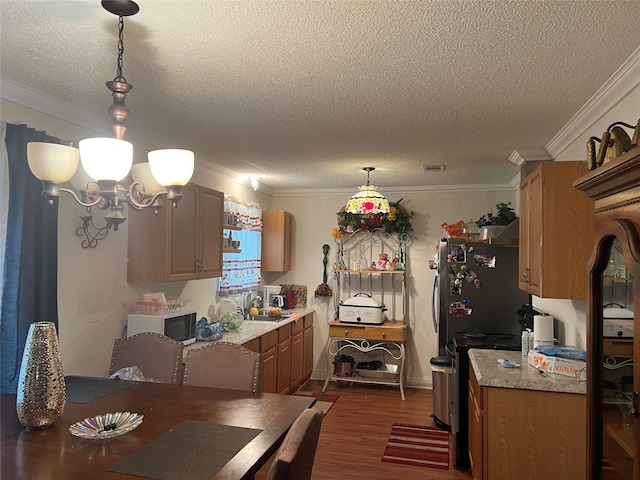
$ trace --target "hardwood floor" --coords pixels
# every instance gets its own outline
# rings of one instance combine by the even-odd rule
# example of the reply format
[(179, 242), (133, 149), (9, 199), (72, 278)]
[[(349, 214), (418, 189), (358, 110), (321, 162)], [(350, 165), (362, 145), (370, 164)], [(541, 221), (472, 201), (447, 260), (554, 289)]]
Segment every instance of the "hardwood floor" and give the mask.
[[(423, 425), (434, 425), (429, 415), (433, 412), (432, 390), (414, 389), (406, 389), (406, 401), (401, 400), (398, 388), (358, 384), (351, 386), (345, 382), (331, 382), (326, 392), (341, 396), (323, 420), (313, 471), (313, 480), (338, 480), (345, 479), (388, 480), (392, 479), (413, 480), (468, 480), (472, 477), (469, 472), (452, 467), (448, 470), (442, 470), (394, 464), (381, 461), (392, 425), (396, 423)], [(300, 389), (303, 391), (320, 392), (324, 382), (311, 380)], [(256, 480), (266, 480), (271, 461), (256, 474)]]

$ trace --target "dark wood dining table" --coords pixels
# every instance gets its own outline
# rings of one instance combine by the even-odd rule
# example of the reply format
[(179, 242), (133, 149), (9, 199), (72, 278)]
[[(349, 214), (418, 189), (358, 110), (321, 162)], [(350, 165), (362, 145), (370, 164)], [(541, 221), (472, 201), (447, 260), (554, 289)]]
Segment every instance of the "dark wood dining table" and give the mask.
[[(251, 479), (277, 449), (295, 419), (316, 401), (310, 397), (236, 391), (202, 387), (145, 382), (132, 382), (130, 387), (84, 403), (67, 402), (63, 413), (54, 426), (46, 429), (29, 431), (20, 425), (16, 413), (16, 395), (1, 396), (1, 429), (3, 439), (0, 443), (0, 478), (25, 480), (34, 479), (132, 479), (141, 477), (107, 470), (112, 466), (187, 420), (261, 430), (259, 434), (209, 478), (214, 479)], [(144, 415), (143, 423), (133, 430), (118, 437), (96, 440), (77, 437), (70, 433), (69, 428), (74, 423), (94, 416), (113, 412), (134, 412)], [(203, 455), (214, 450), (217, 445), (203, 445)]]

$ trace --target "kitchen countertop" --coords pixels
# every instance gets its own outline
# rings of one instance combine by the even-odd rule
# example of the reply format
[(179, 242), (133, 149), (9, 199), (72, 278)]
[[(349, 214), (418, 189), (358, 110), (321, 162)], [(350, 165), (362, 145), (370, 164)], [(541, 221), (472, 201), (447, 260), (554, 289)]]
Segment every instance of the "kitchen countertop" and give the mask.
[[(244, 320), (239, 329), (235, 331), (224, 332), (224, 334), (220, 341), (235, 343), (242, 345), (262, 336), (285, 325), (298, 321), (303, 317), (315, 311), (315, 308), (300, 308), (289, 310), (292, 316), (279, 321), (268, 321)], [(188, 350), (205, 346), (213, 342), (201, 341), (197, 341), (185, 347), (183, 353), (183, 364), (186, 359), (186, 355)]]
[[(472, 367), (481, 386), (490, 387), (508, 388), (582, 394), (586, 394), (586, 382), (569, 379), (565, 379), (561, 376), (542, 375), (536, 368), (527, 363), (527, 358), (519, 352), (498, 350), (478, 349), (469, 349), (469, 356)], [(496, 361), (501, 358), (510, 360), (522, 366), (515, 368), (505, 368)]]

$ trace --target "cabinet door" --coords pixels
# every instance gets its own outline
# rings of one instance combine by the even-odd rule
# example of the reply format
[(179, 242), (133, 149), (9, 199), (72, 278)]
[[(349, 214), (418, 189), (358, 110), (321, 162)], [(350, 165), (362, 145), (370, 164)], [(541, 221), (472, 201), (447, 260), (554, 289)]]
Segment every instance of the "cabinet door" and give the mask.
[(291, 379), (291, 363), (292, 359), (291, 340), (292, 327), (290, 323), (278, 329), (278, 361), (277, 368), (278, 372), (277, 379), (277, 393), (282, 394), (286, 394), (290, 393)]
[(291, 392), (294, 392), (300, 385), (302, 381), (304, 365), (304, 354), (303, 331), (299, 331), (292, 336), (291, 343), (291, 355), (292, 359), (291, 366)]
[(594, 232), (593, 211), (593, 201), (583, 194), (572, 188), (572, 182), (586, 171), (586, 162), (562, 161), (545, 162), (535, 169), (521, 184), (520, 262), (520, 288), (534, 295), (545, 298), (574, 299), (585, 300), (587, 291), (586, 275), (575, 274), (575, 272), (586, 272)]
[(289, 271), (291, 267), (291, 246), (292, 224), (292, 216), (289, 212), (284, 212), (284, 222), (283, 245), (283, 271)]
[(166, 263), (168, 267), (167, 276), (167, 281), (185, 281), (197, 278), (197, 266), (196, 262), (199, 245), (197, 215), (198, 189), (196, 185), (189, 184), (184, 186), (182, 191), (183, 197), (178, 204), (178, 208), (171, 208), (165, 205), (169, 215), (169, 237)]
[(276, 211), (263, 211), (262, 255), (261, 264), (262, 271), (273, 271), (282, 272), (290, 270), (291, 233), (292, 221), (292, 214), (277, 209)]
[(277, 348), (274, 347), (262, 353), (262, 368), (261, 372), (262, 378), (261, 380), (262, 384), (262, 393), (277, 393)]
[(313, 370), (313, 337), (314, 333), (313, 326), (312, 323), (310, 327), (305, 328), (304, 333), (304, 358), (303, 379), (309, 378)]
[(481, 400), (482, 390), (478, 382), (473, 366), (470, 363), (469, 368), (468, 393), (468, 437), (469, 453), (472, 475), (475, 480), (479, 480), (483, 478), (484, 474), (483, 469), (484, 465), (483, 458), (483, 419), (482, 404)]
[(223, 193), (206, 188), (201, 187), (199, 195), (200, 199), (199, 212), (200, 213), (197, 226), (200, 231), (197, 233), (200, 243), (199, 247), (198, 266), (198, 278), (208, 278), (221, 277), (222, 273), (222, 225), (223, 219), (224, 197)]
[(541, 295), (541, 287), (542, 273), (541, 268), (543, 241), (543, 211), (545, 210), (543, 204), (544, 200), (543, 195), (543, 181), (541, 173), (539, 172), (533, 174), (529, 182), (530, 202), (529, 206), (528, 249), (528, 275), (529, 293), (539, 296)]
[(529, 229), (530, 221), (529, 217), (530, 203), (530, 184), (528, 180), (524, 180), (520, 186), (519, 199), (520, 216), (519, 225), (519, 288), (524, 291), (529, 291), (528, 279), (529, 275)]

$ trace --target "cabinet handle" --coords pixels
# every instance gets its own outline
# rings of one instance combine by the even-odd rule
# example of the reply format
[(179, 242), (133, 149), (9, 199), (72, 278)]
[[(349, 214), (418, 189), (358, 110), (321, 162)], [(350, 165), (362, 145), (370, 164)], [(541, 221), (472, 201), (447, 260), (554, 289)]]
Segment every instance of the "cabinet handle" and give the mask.
[(348, 336), (349, 332), (349, 330), (345, 330), (344, 333), (345, 336)]
[(387, 334), (385, 333), (387, 332), (383, 332), (382, 334), (382, 338), (385, 339)]

